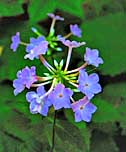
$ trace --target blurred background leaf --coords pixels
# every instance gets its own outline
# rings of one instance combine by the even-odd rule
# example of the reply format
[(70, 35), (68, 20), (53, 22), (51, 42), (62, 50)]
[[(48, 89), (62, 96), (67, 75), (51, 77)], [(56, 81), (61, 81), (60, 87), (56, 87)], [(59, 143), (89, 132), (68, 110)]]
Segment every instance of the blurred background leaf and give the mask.
[(13, 0), (1, 0), (0, 3), (0, 17), (9, 16), (13, 16), (18, 15), (24, 12), (22, 5), (24, 2), (24, 0), (15, 0), (17, 1)]

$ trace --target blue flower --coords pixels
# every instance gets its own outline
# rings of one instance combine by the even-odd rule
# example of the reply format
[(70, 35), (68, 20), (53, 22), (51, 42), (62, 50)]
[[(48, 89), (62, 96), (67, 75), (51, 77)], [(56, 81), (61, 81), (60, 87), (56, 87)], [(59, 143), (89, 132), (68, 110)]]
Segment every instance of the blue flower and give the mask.
[(80, 73), (78, 81), (79, 83), (78, 89), (83, 93), (90, 99), (95, 95), (93, 94), (96, 94), (100, 92), (101, 92), (102, 89), (101, 88), (100, 84), (97, 82), (99, 82), (99, 78), (97, 74), (95, 73), (91, 74), (88, 76), (87, 72), (84, 71), (86, 70), (81, 70)]
[(78, 26), (77, 24), (73, 25), (70, 25), (70, 29), (72, 34), (78, 37), (79, 37), (83, 36), (81, 35), (82, 31), (81, 30)]
[(12, 50), (13, 48), (14, 53), (16, 51), (21, 41), (20, 40), (20, 33), (18, 32), (17, 31), (16, 35), (12, 36), (12, 43), (10, 47)]
[(57, 20), (64, 21), (64, 18), (61, 17), (52, 13), (48, 13), (48, 16), (52, 18), (53, 19)]
[(90, 102), (86, 96), (85, 97), (76, 102), (72, 103), (71, 108), (72, 106), (72, 108), (75, 113), (75, 121), (78, 122), (83, 121), (81, 120), (88, 122), (90, 122), (92, 117), (92, 115), (97, 109), (97, 107)]
[(32, 114), (36, 114), (39, 113), (44, 116), (47, 116), (49, 108), (51, 105), (51, 104), (47, 99), (47, 97), (46, 97), (42, 99), (40, 97), (46, 93), (43, 86), (41, 86), (37, 88), (37, 92), (32, 91), (27, 93), (26, 96), (27, 101), (30, 103), (30, 111)]
[(25, 87), (29, 89), (33, 83), (37, 81), (36, 74), (36, 69), (33, 65), (31, 68), (31, 70), (29, 67), (25, 67), (25, 68), (17, 72), (17, 78), (19, 79), (15, 79), (13, 82), (13, 85), (15, 89), (14, 92), (15, 95), (17, 95), (17, 94), (22, 92), (25, 88)]
[(70, 98), (72, 97), (73, 93), (73, 91), (68, 88), (67, 87), (66, 89), (64, 85), (59, 83), (60, 84), (57, 84), (53, 91), (49, 94), (48, 98), (53, 105), (56, 111), (57, 110), (63, 108), (71, 108)]
[(58, 41), (62, 41), (61, 42), (65, 41), (65, 38), (61, 35), (57, 35), (57, 37)]
[(86, 52), (84, 56), (84, 60), (89, 64), (87, 65), (95, 65), (93, 66), (97, 67), (100, 65), (98, 64), (103, 64), (103, 62), (102, 58), (99, 57), (99, 51), (96, 49), (91, 49), (87, 47), (86, 50)]
[(28, 52), (28, 54), (26, 54), (24, 58), (26, 59), (29, 58), (31, 60), (35, 59), (33, 58), (38, 58), (39, 55), (44, 54), (47, 52), (48, 48), (48, 43), (43, 36), (41, 36), (39, 37), (35, 39), (36, 38), (31, 38), (30, 40), (30, 44), (28, 44), (26, 48), (26, 52)]
[(85, 42), (79, 42), (67, 40), (63, 40), (63, 38), (61, 42), (64, 44), (64, 45), (69, 47), (72, 48), (76, 48), (86, 44)]

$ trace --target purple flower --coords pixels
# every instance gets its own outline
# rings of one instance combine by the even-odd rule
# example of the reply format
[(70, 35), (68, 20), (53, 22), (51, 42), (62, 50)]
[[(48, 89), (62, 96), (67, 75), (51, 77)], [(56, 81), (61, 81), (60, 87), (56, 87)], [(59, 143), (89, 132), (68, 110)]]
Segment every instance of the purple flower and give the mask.
[(79, 42), (67, 40), (62, 40), (61, 42), (65, 45), (72, 48), (76, 48), (86, 44), (85, 42)]
[(87, 47), (86, 50), (86, 52), (84, 56), (84, 60), (89, 64), (87, 65), (93, 65), (97, 67), (100, 65), (98, 64), (103, 64), (103, 62), (102, 58), (99, 57), (99, 51), (96, 49), (92, 49), (91, 51), (91, 49)]
[(62, 41), (61, 42), (65, 41), (65, 38), (60, 35), (57, 36), (58, 41)]
[(79, 37), (83, 36), (81, 35), (82, 31), (81, 30), (78, 26), (77, 24), (73, 25), (70, 25), (70, 30), (72, 34), (78, 37)]
[(13, 48), (14, 53), (16, 51), (20, 43), (20, 33), (18, 32), (17, 31), (16, 35), (12, 36), (12, 43), (10, 47), (12, 50)]
[(32, 60), (37, 57), (37, 59), (39, 55), (44, 54), (47, 52), (48, 47), (48, 43), (43, 36), (41, 36), (39, 37), (35, 39), (36, 38), (31, 38), (30, 40), (30, 44), (28, 44), (26, 48), (26, 52), (28, 52), (28, 54), (26, 54), (24, 58), (27, 59), (28, 57), (31, 61)]
[(57, 20), (64, 21), (64, 18), (61, 17), (52, 13), (48, 13), (48, 16), (52, 18), (53, 19)]
[(90, 99), (95, 95), (93, 94), (96, 94), (100, 92), (101, 92), (102, 89), (101, 88), (100, 84), (97, 82), (99, 82), (99, 78), (97, 74), (95, 73), (91, 74), (88, 76), (87, 72), (84, 71), (86, 70), (81, 70), (80, 73), (78, 83), (79, 81), (79, 84), (78, 89), (83, 93)]
[(49, 108), (51, 105), (51, 104), (47, 99), (47, 97), (46, 97), (42, 99), (40, 97), (46, 93), (43, 86), (41, 86), (37, 88), (37, 92), (32, 91), (27, 93), (26, 96), (27, 101), (30, 103), (30, 112), (33, 114), (39, 113), (44, 116), (47, 116)]
[(92, 121), (91, 120), (92, 115), (97, 109), (97, 107), (90, 102), (86, 96), (85, 97), (76, 102), (72, 103), (72, 105), (71, 105), (73, 110), (75, 113), (75, 120), (76, 122), (80, 122), (82, 120), (88, 122)]
[(70, 99), (73, 94), (73, 91), (68, 88), (64, 88), (66, 87), (64, 85), (59, 83), (49, 95), (48, 98), (53, 105), (56, 111), (57, 110), (63, 108), (71, 108), (71, 106)]
[(31, 70), (29, 67), (25, 67), (25, 68), (17, 72), (17, 78), (19, 79), (14, 80), (13, 83), (14, 89), (15, 87), (14, 94), (16, 95), (21, 92), (25, 89), (25, 87), (29, 89), (33, 83), (37, 81), (36, 74), (36, 69), (33, 65), (31, 68)]

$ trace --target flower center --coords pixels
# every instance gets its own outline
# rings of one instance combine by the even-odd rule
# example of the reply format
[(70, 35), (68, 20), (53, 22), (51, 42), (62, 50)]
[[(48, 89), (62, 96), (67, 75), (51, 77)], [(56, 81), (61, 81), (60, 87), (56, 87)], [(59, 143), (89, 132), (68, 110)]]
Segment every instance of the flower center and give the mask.
[(86, 82), (85, 86), (88, 87), (89, 86)]
[(61, 94), (60, 92), (59, 97), (62, 98), (63, 96), (62, 92)]
[(84, 108), (84, 106), (80, 106), (80, 110), (83, 110)]

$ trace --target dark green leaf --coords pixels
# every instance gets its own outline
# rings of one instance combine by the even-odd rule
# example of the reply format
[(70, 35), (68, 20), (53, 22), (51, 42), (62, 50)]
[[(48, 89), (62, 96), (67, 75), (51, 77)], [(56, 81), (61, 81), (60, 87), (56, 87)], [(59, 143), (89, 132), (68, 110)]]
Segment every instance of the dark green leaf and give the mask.
[(126, 61), (124, 56), (126, 56), (126, 47), (125, 38), (126, 32), (125, 28), (126, 24), (126, 15), (122, 13), (118, 13), (118, 14), (109, 15), (109, 16), (100, 17), (94, 20), (89, 21), (83, 24), (82, 28), (84, 32), (84, 35), (83, 40), (86, 40), (87, 42), (87, 46), (93, 48), (95, 48), (100, 50), (100, 55), (103, 59), (105, 63), (98, 68), (101, 70), (102, 74), (108, 74), (112, 75), (112, 76), (120, 73), (126, 71), (125, 64), (126, 66)]
[(92, 137), (91, 142), (91, 152), (102, 152), (100, 151), (105, 152), (119, 152), (118, 146), (117, 148), (115, 141), (114, 143), (114, 141), (112, 137), (106, 134), (105, 134), (102, 132), (95, 131)]
[(34, 0), (30, 0), (30, 2), (28, 10), (30, 17), (30, 23), (32, 23), (32, 24), (42, 20), (46, 18), (47, 18), (47, 13), (51, 13), (54, 12), (54, 11), (56, 7), (56, 2), (51, 0), (46, 1), (44, 0), (38, 0), (37, 2)]
[(102, 99), (94, 99), (94, 103), (97, 107), (98, 108), (96, 112), (93, 116), (93, 121), (98, 123), (109, 122), (113, 122), (119, 119), (120, 117), (118, 110), (110, 103)]
[(83, 19), (84, 19), (83, 5), (84, 1), (85, 0), (80, 0), (74, 1), (74, 4), (73, 1), (67, 0), (61, 1), (63, 0), (57, 0), (57, 8), (62, 10), (71, 14), (79, 17)]
[(16, 0), (18, 1), (13, 0), (5, 1), (6, 0), (1, 0), (0, 3), (0, 17), (7, 16), (14, 16), (20, 14), (22, 14), (24, 12), (22, 6), (22, 2), (23, 4), (24, 0)]

